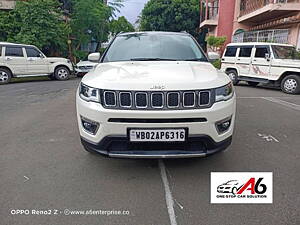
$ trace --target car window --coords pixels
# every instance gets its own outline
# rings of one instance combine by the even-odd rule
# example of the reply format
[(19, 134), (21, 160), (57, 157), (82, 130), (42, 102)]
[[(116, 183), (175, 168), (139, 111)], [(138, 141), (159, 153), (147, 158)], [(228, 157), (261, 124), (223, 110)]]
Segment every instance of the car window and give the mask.
[(268, 48), (266, 47), (256, 47), (255, 58), (265, 58), (265, 55), (268, 54), (269, 54)]
[(139, 33), (137, 34), (129, 34), (117, 36), (109, 48), (104, 57), (103, 62), (111, 62), (122, 61), (139, 60), (137, 59), (145, 60), (149, 60), (153, 59), (160, 60), (182, 60), (203, 61), (207, 62), (208, 61), (201, 49), (191, 37), (187, 35), (150, 34), (144, 33)]
[(225, 54), (225, 57), (235, 57), (236, 56), (237, 48), (238, 47), (227, 47)]
[(240, 48), (239, 57), (250, 57), (251, 56), (252, 48), (253, 47), (242, 47)]
[(25, 48), (26, 50), (27, 57), (40, 57), (40, 55), (41, 53), (37, 50), (34, 48)]
[(7, 46), (5, 50), (5, 56), (21, 57), (23, 57), (23, 54), (22, 47), (13, 47)]

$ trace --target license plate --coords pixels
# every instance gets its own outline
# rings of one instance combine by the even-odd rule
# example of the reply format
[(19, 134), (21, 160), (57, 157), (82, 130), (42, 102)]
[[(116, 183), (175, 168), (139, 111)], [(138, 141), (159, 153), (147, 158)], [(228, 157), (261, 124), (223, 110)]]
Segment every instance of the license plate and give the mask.
[(186, 129), (130, 129), (129, 132), (129, 140), (132, 142), (184, 142), (186, 139), (187, 134)]

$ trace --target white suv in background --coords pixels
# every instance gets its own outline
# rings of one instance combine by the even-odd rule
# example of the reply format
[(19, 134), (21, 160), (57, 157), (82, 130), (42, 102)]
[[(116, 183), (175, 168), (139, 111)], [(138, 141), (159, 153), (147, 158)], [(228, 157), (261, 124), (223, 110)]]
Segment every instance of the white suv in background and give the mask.
[(300, 93), (300, 52), (295, 49), (292, 45), (279, 44), (273, 43), (230, 43), (227, 47), (222, 58), (222, 65), (221, 70), (229, 75), (235, 85), (240, 81), (247, 81), (249, 85), (254, 86), (258, 85), (259, 83), (268, 84), (272, 84), (276, 86), (280, 86), (283, 92), (291, 94), (296, 94)]
[[(155, 158), (190, 157), (197, 157), (209, 155), (225, 149), (231, 144), (234, 126), (236, 107), (236, 99), (232, 83), (226, 74), (215, 69), (211, 64), (193, 37), (186, 33), (156, 32), (119, 33), (101, 59), (99, 65), (85, 76), (79, 86), (76, 97), (77, 115), (78, 123), (82, 144), (87, 151), (96, 152), (113, 157)], [(100, 58), (100, 53), (94, 53), (89, 56), (89, 60), (98, 62)]]
[(73, 66), (70, 60), (63, 58), (46, 57), (37, 47), (30, 45), (17, 44), (4, 42), (0, 42), (0, 83), (7, 83), (13, 78), (36, 76), (48, 76), (52, 79), (63, 80), (67, 80), (73, 70)]

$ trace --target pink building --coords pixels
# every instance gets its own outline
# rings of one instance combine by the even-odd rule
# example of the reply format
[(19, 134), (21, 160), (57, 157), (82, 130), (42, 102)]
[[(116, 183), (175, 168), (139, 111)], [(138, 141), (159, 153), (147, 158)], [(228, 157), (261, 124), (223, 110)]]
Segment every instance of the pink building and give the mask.
[(200, 5), (201, 9), (201, 19), (200, 28), (207, 28), (208, 30), (209, 35), (220, 36), (226, 36), (227, 38), (227, 43), (230, 43), (232, 38), (233, 25), (235, 9), (235, 0), (201, 0)]
[(257, 41), (262, 42), (275, 42), (292, 44), (300, 49), (300, 0), (205, 0), (201, 0), (202, 12), (200, 28), (209, 28), (209, 34), (220, 36), (227, 36), (229, 42), (253, 42)]

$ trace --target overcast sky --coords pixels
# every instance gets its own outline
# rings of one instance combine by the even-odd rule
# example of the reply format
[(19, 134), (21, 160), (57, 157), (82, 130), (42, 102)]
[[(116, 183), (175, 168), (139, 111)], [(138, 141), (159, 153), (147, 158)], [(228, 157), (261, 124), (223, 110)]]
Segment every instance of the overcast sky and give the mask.
[(123, 2), (124, 7), (121, 8), (121, 12), (116, 14), (119, 16), (125, 16), (129, 22), (131, 22), (133, 25), (136, 21), (138, 16), (141, 12), (144, 7), (145, 3), (149, 0), (124, 0), (124, 4)]

